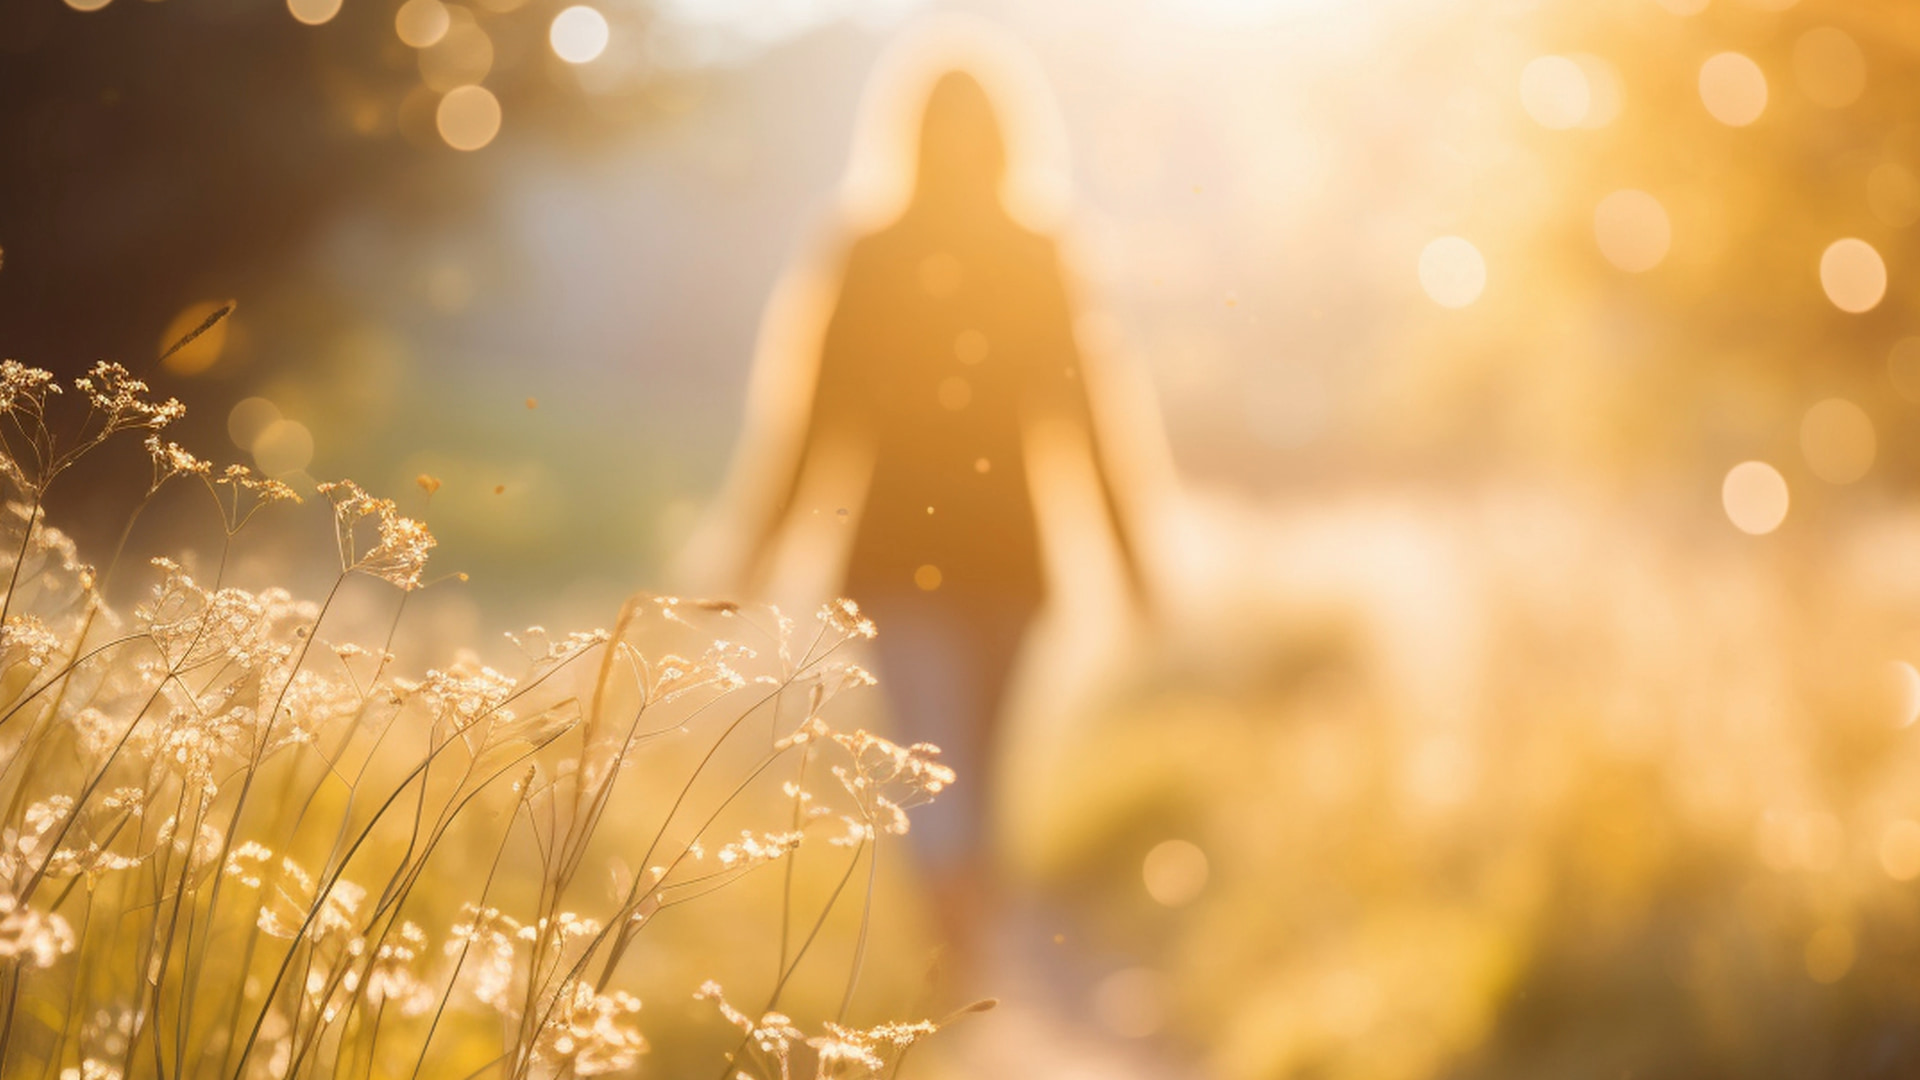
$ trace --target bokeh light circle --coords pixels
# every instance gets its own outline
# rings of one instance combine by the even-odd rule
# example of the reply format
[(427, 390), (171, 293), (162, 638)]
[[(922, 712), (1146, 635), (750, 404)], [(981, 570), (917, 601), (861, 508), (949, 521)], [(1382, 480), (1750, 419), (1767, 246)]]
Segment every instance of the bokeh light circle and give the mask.
[(1865, 58), (1858, 44), (1845, 32), (1833, 27), (1818, 27), (1801, 35), (1794, 45), (1793, 60), (1796, 80), (1802, 91), (1818, 105), (1828, 108), (1841, 108), (1853, 103), (1863, 94), (1866, 84)]
[(1722, 488), (1723, 507), (1729, 519), (1736, 528), (1751, 535), (1765, 535), (1777, 529), (1786, 517), (1790, 503), (1788, 486), (1783, 476), (1771, 466), (1761, 461), (1746, 461), (1735, 466), (1726, 474)]
[(497, 98), (483, 86), (471, 85), (453, 89), (442, 98), (436, 111), (436, 127), (443, 140), (452, 148), (464, 151), (477, 150), (489, 144), (498, 133), (501, 123), (501, 111)]
[(1829, 245), (1821, 256), (1819, 270), (1822, 287), (1830, 301), (1842, 311), (1857, 314), (1871, 310), (1879, 304), (1887, 289), (1887, 273), (1885, 265), (1876, 249), (1865, 241), (1854, 238), (1844, 238)]
[(1577, 127), (1586, 119), (1592, 104), (1592, 89), (1587, 75), (1579, 63), (1569, 57), (1550, 55), (1531, 60), (1522, 70), (1520, 84), (1521, 103), (1528, 115), (1544, 127), (1559, 130)]
[(449, 9), (451, 25), (439, 40), (418, 52), (417, 59), (423, 82), (433, 89), (445, 93), (466, 85), (479, 84), (491, 71), (496, 55), (491, 38), (465, 9)]
[(1198, 846), (1187, 840), (1173, 839), (1158, 844), (1147, 853), (1142, 864), (1142, 879), (1147, 892), (1157, 902), (1168, 907), (1180, 907), (1191, 903), (1205, 887), (1210, 871), (1207, 856)]
[(1643, 191), (1624, 189), (1609, 194), (1597, 205), (1594, 216), (1594, 230), (1596, 241), (1604, 257), (1620, 270), (1636, 273), (1650, 270), (1663, 261), (1671, 246), (1671, 224), (1665, 209), (1655, 197)]
[(281, 419), (282, 413), (270, 399), (255, 396), (241, 400), (230, 411), (227, 422), (227, 429), (233, 444), (240, 449), (250, 452), (254, 444), (268, 427)]
[(1699, 93), (1704, 106), (1713, 118), (1728, 126), (1743, 127), (1755, 122), (1765, 110), (1768, 100), (1767, 80), (1759, 66), (1751, 58), (1736, 52), (1726, 52), (1715, 55), (1703, 63), (1698, 78)]
[(281, 476), (303, 470), (311, 463), (314, 452), (314, 442), (308, 427), (296, 421), (282, 418), (272, 422), (253, 439), (250, 449), (260, 473), (270, 476)]
[(320, 25), (331, 21), (340, 11), (343, 0), (286, 0), (289, 11), (296, 20), (308, 25)]
[(1882, 830), (1878, 854), (1883, 871), (1893, 880), (1904, 882), (1920, 878), (1920, 823), (1907, 819), (1895, 819)]
[(443, 38), (451, 27), (452, 20), (448, 8), (439, 0), (408, 0), (398, 10), (395, 16), (395, 32), (404, 44), (417, 49), (433, 46)]
[(89, 12), (98, 11), (108, 6), (111, 0), (65, 0), (66, 5), (73, 10), (81, 12)]
[(1800, 434), (1802, 451), (1811, 471), (1822, 480), (1836, 484), (1850, 484), (1862, 478), (1872, 466), (1876, 453), (1876, 437), (1874, 425), (1865, 411), (1851, 401), (1835, 398), (1820, 402), (1809, 409), (1803, 418)]
[(1895, 343), (1889, 351), (1888, 362), (1888, 376), (1897, 393), (1909, 402), (1920, 404), (1920, 337), (1906, 337)]
[(1869, 208), (1876, 217), (1886, 224), (1898, 228), (1903, 228), (1920, 220), (1920, 179), (1904, 166), (1894, 162), (1885, 162), (1874, 168), (1867, 177), (1867, 195)]
[(559, 58), (569, 63), (580, 64), (591, 62), (603, 53), (609, 42), (610, 30), (605, 17), (596, 9), (583, 5), (576, 5), (565, 9), (556, 16), (550, 25), (549, 38), (552, 49)]
[(1433, 240), (1423, 250), (1419, 259), (1418, 274), (1423, 289), (1436, 303), (1449, 308), (1462, 308), (1474, 302), (1483, 293), (1486, 282), (1486, 265), (1481, 253), (1471, 242), (1456, 236), (1448, 236)]

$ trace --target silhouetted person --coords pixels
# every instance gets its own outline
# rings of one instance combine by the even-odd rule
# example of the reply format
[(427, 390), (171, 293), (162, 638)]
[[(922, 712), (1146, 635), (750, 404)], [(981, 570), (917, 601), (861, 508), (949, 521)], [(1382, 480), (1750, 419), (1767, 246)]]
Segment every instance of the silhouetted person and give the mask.
[(1082, 376), (1068, 293), (1053, 241), (1020, 226), (1004, 208), (999, 190), (1008, 163), (999, 125), (988, 96), (973, 76), (955, 70), (938, 79), (924, 108), (915, 185), (908, 206), (895, 222), (853, 242), (823, 342), (808, 422), (796, 456), (780, 465), (776, 505), (756, 508), (749, 565), (763, 566), (811, 468), (831, 457), (830, 447), (858, 447), (872, 464), (854, 529), (843, 588), (875, 620), (882, 687), (889, 696), (901, 741), (938, 743), (960, 782), (915, 816), (912, 838), (956, 948), (969, 948), (976, 909), (992, 889), (988, 821), (998, 718), (1021, 644), (1047, 593), (1037, 513), (1027, 475), (1030, 433), (1039, 421), (1063, 422), (1089, 440), (1111, 534), (1134, 586), (1140, 579), (1131, 536), (1112, 494)]

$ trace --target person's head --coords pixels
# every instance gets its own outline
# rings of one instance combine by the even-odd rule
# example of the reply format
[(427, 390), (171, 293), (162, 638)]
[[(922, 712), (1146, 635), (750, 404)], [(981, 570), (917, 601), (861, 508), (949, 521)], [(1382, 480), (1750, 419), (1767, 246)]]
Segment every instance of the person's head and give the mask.
[(978, 80), (967, 72), (953, 69), (938, 79), (928, 98), (921, 127), (919, 161), (913, 201), (923, 205), (998, 204), (1007, 164), (1005, 143), (991, 101)]

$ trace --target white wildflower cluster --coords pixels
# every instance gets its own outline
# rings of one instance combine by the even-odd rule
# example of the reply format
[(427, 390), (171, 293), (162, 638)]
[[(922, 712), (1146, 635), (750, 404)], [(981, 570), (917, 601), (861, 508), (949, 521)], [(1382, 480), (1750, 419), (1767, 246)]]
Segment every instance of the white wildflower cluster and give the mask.
[[(300, 1078), (363, 1073), (412, 1056), (426, 1076), (473, 1057), (474, 1032), (497, 1032), (503, 1072), (526, 1077), (631, 1074), (647, 1050), (637, 999), (615, 984), (636, 936), (663, 907), (700, 899), (755, 868), (787, 858), (847, 801), (832, 787), (830, 809), (804, 788), (828, 749), (864, 840), (904, 830), (904, 810), (952, 781), (930, 750), (834, 732), (819, 715), (829, 697), (873, 679), (837, 651), (874, 630), (850, 601), (827, 605), (810, 637), (796, 637), (793, 620), (721, 601), (636, 596), (622, 607), (616, 632), (509, 634), (526, 663), (509, 675), (468, 653), (410, 679), (401, 675), (395, 599), (336, 587), (322, 606), (248, 579), (263, 566), (242, 530), (263, 507), (300, 501), (292, 487), (242, 466), (218, 467), (162, 435), (182, 411), (116, 365), (100, 364), (64, 390), (45, 371), (0, 362), (0, 476), (0, 578), (0, 890), (0, 967), (14, 973), (4, 999), (16, 1016), (58, 1025), (57, 1038), (0, 1039), (0, 1071), (76, 1080), (118, 1080), (131, 1063), (152, 1061), (165, 1072), (217, 1061), (230, 1076)], [(73, 541), (44, 520), (47, 487), (85, 451), (117, 432), (138, 431), (147, 455), (144, 500), (177, 478), (207, 489), (226, 531), (218, 561), (152, 559), (148, 590), (125, 616), (108, 605)], [(407, 592), (421, 588), (434, 537), (393, 503), (346, 482), (324, 485), (340, 552), (339, 575), (371, 575)], [(836, 1076), (881, 1060), (922, 1028), (818, 1028), (814, 1035), (771, 1006), (755, 1020), (733, 1010), (711, 991), (774, 1077), (802, 1058)], [(792, 822), (702, 838), (718, 812), (674, 850), (722, 770), (755, 761), (736, 795), (790, 751)], [(697, 729), (719, 734), (656, 831), (624, 820), (659, 806), (617, 787), (644, 747)], [(787, 726), (802, 696), (809, 721), (787, 740), (747, 737), (765, 721)], [(581, 909), (579, 888), (613, 866), (613, 896)], [(501, 845), (484, 878), (463, 855), (473, 843)], [(641, 614), (673, 644), (627, 638)], [(730, 712), (726, 698), (752, 685), (755, 699)], [(79, 956), (121, 959), (79, 972)], [(450, 926), (430, 916), (459, 903)], [(332, 640), (350, 626), (363, 640)]]
[(332, 503), (343, 572), (362, 572), (382, 579), (404, 590), (418, 589), (428, 556), (437, 542), (423, 523), (399, 514), (393, 500), (373, 497), (350, 480), (319, 484), (319, 489)]
[(534, 664), (562, 665), (610, 639), (610, 634), (603, 629), (570, 632), (556, 637), (543, 626), (530, 626), (519, 635), (509, 632), (504, 635)]
[(790, 853), (800, 845), (805, 834), (798, 831), (774, 832), (756, 834), (742, 829), (739, 839), (725, 844), (714, 853), (714, 859), (724, 867), (735, 869), (749, 868), (772, 861)]
[(177, 563), (164, 557), (150, 560), (162, 575), (149, 600), (135, 608), (136, 625), (153, 643), (171, 671), (187, 671), (215, 663), (232, 665), (244, 671), (286, 661), (294, 650), (294, 636), (312, 625), (319, 612), (313, 604), (296, 600), (284, 589), (270, 588), (257, 593), (230, 587), (213, 590), (202, 587)]
[(955, 780), (954, 770), (938, 761), (939, 747), (921, 742), (904, 746), (861, 729), (846, 733), (832, 728), (816, 713), (803, 722), (781, 745), (794, 746), (823, 741), (843, 749), (848, 761), (831, 766), (830, 772), (854, 802), (856, 813), (843, 816), (847, 832), (828, 841), (839, 846), (851, 846), (874, 839), (879, 835), (905, 835), (911, 824), (906, 810), (929, 802)]
[(520, 686), (517, 680), (481, 663), (469, 654), (446, 669), (429, 669), (420, 680), (396, 679), (396, 685), (403, 694), (422, 703), (437, 720), (445, 721), (455, 732), (463, 732), (483, 722), (506, 725), (515, 719), (514, 711), (507, 706)]
[(135, 378), (123, 365), (100, 360), (85, 377), (75, 379), (75, 385), (87, 399), (93, 412), (109, 433), (132, 428), (160, 429), (184, 416), (185, 408), (177, 399), (169, 398), (162, 402), (148, 400), (149, 385)]
[(432, 1010), (439, 1000), (437, 990), (419, 975), (417, 967), (428, 951), (429, 939), (424, 929), (410, 921), (402, 921), (377, 948), (366, 977), (366, 995), (372, 1004), (393, 1009), (403, 1016), (421, 1016)]
[(67, 920), (58, 913), (49, 913), (24, 905), (11, 893), (0, 893), (0, 961), (41, 969), (49, 968), (75, 948), (76, 938)]
[(143, 443), (152, 463), (153, 471), (149, 494), (156, 492), (169, 480), (181, 476), (211, 477), (212, 463), (197, 457), (176, 443), (162, 440), (158, 435), (149, 435)]
[(640, 1011), (641, 1001), (626, 992), (598, 993), (585, 981), (574, 980), (561, 989), (549, 1020), (542, 1027), (535, 1044), (535, 1057), (556, 1075), (598, 1076), (634, 1068), (649, 1046), (642, 1033), (627, 1020)]
[(0, 670), (23, 664), (32, 669), (44, 669), (63, 646), (60, 639), (40, 617), (30, 614), (9, 615), (0, 626)]
[[(856, 1028), (829, 1021), (821, 1025), (821, 1034), (810, 1037), (785, 1013), (770, 1010), (756, 1019), (729, 1003), (720, 984), (710, 980), (696, 990), (695, 999), (712, 1002), (725, 1020), (743, 1033), (749, 1047), (758, 1052), (781, 1080), (791, 1080), (799, 1046), (807, 1047), (814, 1061), (814, 1080), (853, 1080), (888, 1076), (907, 1048), (939, 1031), (942, 1025), (931, 1021), (884, 1023), (871, 1028)], [(991, 1005), (990, 1001), (964, 1011)]]
[(495, 907), (482, 907), (470, 903), (463, 906), (460, 918), (451, 928), (444, 949), (447, 955), (463, 958), (460, 975), (465, 987), (480, 1004), (504, 1009), (509, 1003), (509, 994), (515, 980), (521, 924)]
[(291, 858), (281, 858), (278, 874), (270, 877), (256, 870), (250, 874), (241, 868), (250, 860), (259, 868), (271, 857), (264, 847), (256, 844), (248, 858), (237, 863), (230, 852), (226, 872), (245, 881), (264, 880), (269, 895), (263, 898), (255, 921), (259, 930), (271, 937), (287, 941), (303, 937), (313, 941), (354, 939), (358, 931), (358, 918), (368, 890), (356, 883), (336, 877), (321, 895), (316, 879)]

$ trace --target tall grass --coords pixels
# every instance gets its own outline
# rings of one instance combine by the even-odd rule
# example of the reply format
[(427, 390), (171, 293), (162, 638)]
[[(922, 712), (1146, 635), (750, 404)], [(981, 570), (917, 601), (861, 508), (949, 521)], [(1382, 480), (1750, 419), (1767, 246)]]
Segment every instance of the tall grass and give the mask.
[[(805, 1028), (780, 1010), (835, 908), (868, 903), (875, 847), (908, 830), (907, 812), (954, 780), (933, 749), (837, 729), (825, 715), (838, 694), (872, 683), (844, 647), (875, 632), (850, 601), (831, 603), (804, 629), (776, 611), (655, 596), (628, 599), (609, 630), (518, 637), (525, 668), (510, 675), (467, 657), (408, 677), (391, 651), (408, 596), (429, 586), (430, 530), (349, 482), (319, 485), (338, 540), (338, 574), (317, 604), (275, 587), (251, 592), (226, 580), (254, 522), (302, 500), (290, 486), (237, 465), (220, 470), (160, 436), (185, 410), (110, 363), (65, 388), (48, 373), (10, 361), (0, 366), (0, 480), (6, 487), (0, 615), (0, 1074), (9, 1077), (570, 1077), (635, 1071), (650, 1043), (633, 988), (655, 920), (777, 862), (787, 869), (762, 927), (772, 974), (750, 1010), (731, 1004), (716, 983), (683, 988), (711, 1002), (714, 1076), (885, 1076), (941, 1022), (849, 1024), (868, 916), (847, 966), (809, 965), (806, 978), (830, 977), (841, 1008)], [(144, 438), (153, 474), (103, 575), (84, 564), (71, 539), (44, 520), (45, 495), (83, 454), (118, 438)], [(162, 557), (139, 566), (125, 553), (141, 510), (169, 484), (203, 489), (222, 527), (204, 576)], [(348, 640), (345, 587), (363, 577), (386, 591), (384, 633)], [(145, 572), (147, 599), (123, 613), (106, 603), (106, 577)], [(805, 848), (835, 883), (822, 899), (796, 887), (793, 866)], [(692, 763), (668, 785), (638, 762), (670, 742)], [(664, 628), (696, 643), (683, 654), (642, 651)]]

